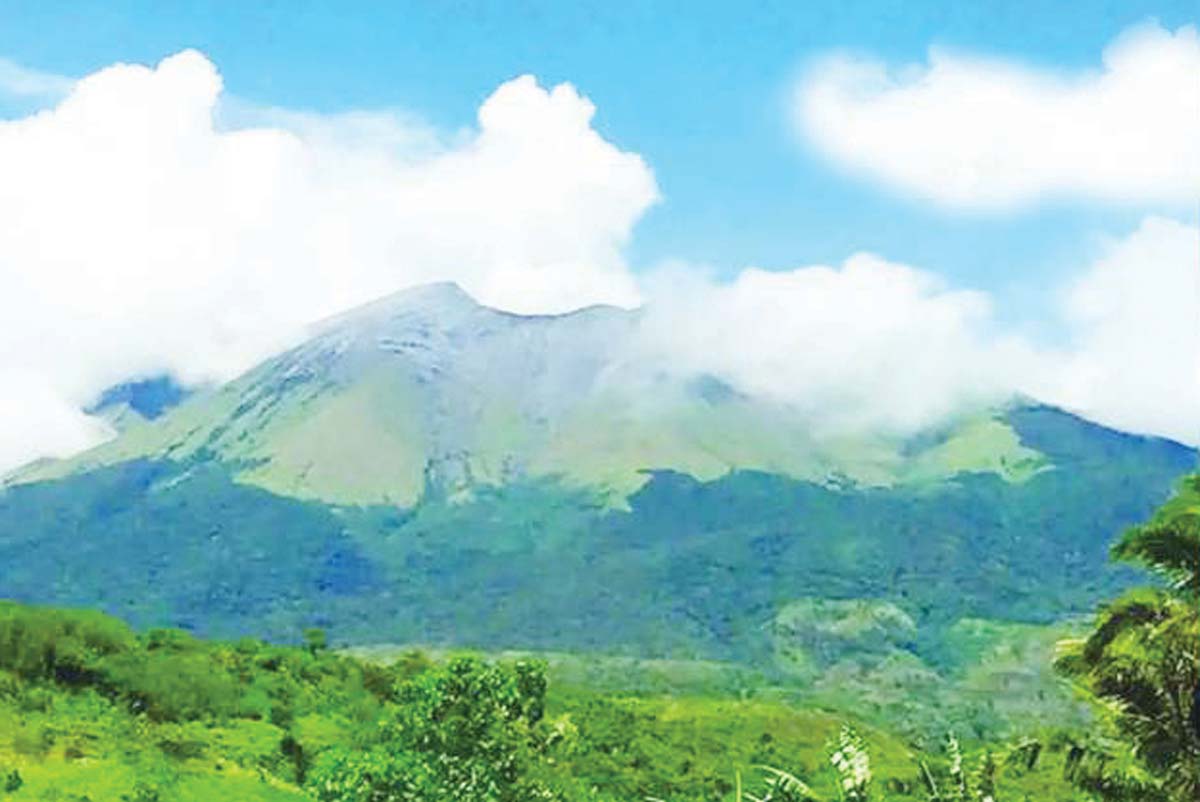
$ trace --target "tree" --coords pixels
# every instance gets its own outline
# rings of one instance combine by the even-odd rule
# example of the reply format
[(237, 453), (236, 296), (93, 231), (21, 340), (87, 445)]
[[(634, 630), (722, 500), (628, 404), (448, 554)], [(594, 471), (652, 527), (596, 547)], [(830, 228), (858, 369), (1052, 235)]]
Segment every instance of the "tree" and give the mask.
[(549, 791), (529, 776), (535, 768), (546, 684), (543, 666), (520, 661), (512, 665), (493, 665), (464, 656), (403, 681), (397, 690), (398, 703), (366, 749), (336, 749), (323, 756), (311, 779), (322, 802), (389, 802), (403, 800), (453, 799), (459, 802), (511, 802), (551, 798)]
[(1133, 590), (1100, 609), (1093, 631), (1084, 639), (1066, 643), (1056, 666), (1096, 700), (1109, 731), (1076, 746), (1069, 767), (1077, 784), (1107, 800), (1164, 800), (1193, 802), (1200, 797), (1200, 735), (1196, 727), (1196, 701), (1200, 679), (1200, 475), (1184, 480), (1180, 492), (1157, 512), (1149, 523), (1128, 529), (1112, 550), (1113, 558), (1142, 565), (1163, 579), (1160, 586)]
[(303, 631), (303, 640), (307, 651), (314, 656), (325, 651), (328, 647), (327, 635), (324, 630), (317, 628), (308, 628)]

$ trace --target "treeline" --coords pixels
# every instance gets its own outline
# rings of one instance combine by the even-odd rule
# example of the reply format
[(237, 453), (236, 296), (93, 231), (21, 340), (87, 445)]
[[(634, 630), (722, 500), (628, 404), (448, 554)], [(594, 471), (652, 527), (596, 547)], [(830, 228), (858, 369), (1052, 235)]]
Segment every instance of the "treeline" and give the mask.
[[(1182, 481), (1179, 492), (1145, 524), (1128, 528), (1111, 550), (1112, 558), (1148, 569), (1160, 579), (1157, 585), (1135, 589), (1100, 607), (1091, 632), (1084, 638), (1062, 643), (1056, 668), (1093, 702), (1094, 726), (1085, 732), (1061, 734), (1051, 743), (1028, 737), (1004, 751), (1004, 762), (1034, 768), (1048, 746), (1066, 749), (1062, 776), (1091, 799), (1106, 802), (1193, 802), (1200, 799), (1200, 474)], [(989, 750), (973, 773), (967, 772), (958, 743), (951, 738), (948, 751), (951, 758), (950, 782), (940, 784), (922, 763), (922, 789), (932, 802), (1002, 802), (996, 783), (997, 763)], [(868, 802), (873, 798), (868, 750), (851, 736), (845, 735), (832, 761), (839, 775), (839, 798), (844, 802)], [(767, 789), (761, 800), (817, 802), (818, 798), (798, 778), (775, 770), (769, 774)]]
[(390, 693), (396, 671), (338, 657), (315, 645), (305, 649), (272, 645), (249, 638), (232, 643), (202, 641), (180, 630), (154, 629), (140, 636), (119, 620), (93, 611), (32, 607), (0, 602), (0, 668), (9, 673), (8, 694), (19, 688), (94, 692), (154, 722), (180, 722), (196, 720), (261, 719), (286, 727), (299, 711), (340, 704), (350, 709), (382, 700)]

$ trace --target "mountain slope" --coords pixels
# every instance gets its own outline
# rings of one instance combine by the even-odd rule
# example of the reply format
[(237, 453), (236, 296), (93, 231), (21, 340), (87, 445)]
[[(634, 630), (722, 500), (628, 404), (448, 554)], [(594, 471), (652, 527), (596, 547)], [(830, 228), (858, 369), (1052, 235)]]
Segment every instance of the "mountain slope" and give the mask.
[(866, 671), (921, 663), (951, 670), (959, 622), (990, 618), (1039, 624), (1086, 612), (1135, 578), (1107, 564), (1107, 546), (1120, 529), (1147, 516), (1196, 462), (1196, 452), (1173, 442), (1114, 432), (1053, 408), (1027, 403), (965, 415), (941, 429), (905, 439), (821, 438), (786, 405), (746, 395), (710, 376), (687, 375), (636, 358), (637, 314), (603, 307), (555, 317), (517, 317), (478, 306), (453, 286), (439, 285), (392, 297), (324, 324), (313, 338), (218, 390), (201, 391), (155, 420), (135, 424), (110, 443), (72, 460), (36, 465), (12, 478), (0, 496), (0, 596), (66, 605), (98, 605), (142, 626), (168, 624), (222, 636), (249, 634), (292, 640), (304, 626), (322, 626), (340, 643), (404, 641), (747, 661), (796, 674), (852, 657)]
[(479, 306), (452, 283), (403, 292), (324, 323), (311, 340), (269, 361), (221, 389), (198, 396), (161, 419), (130, 428), (119, 439), (77, 459), (20, 474), (23, 481), (55, 477), (132, 458), (190, 459), (198, 455), (217, 457), (243, 481), (286, 495), (346, 504), (416, 504), (431, 483), (451, 494), (479, 486), (548, 476), (622, 500), (645, 483), (648, 469), (674, 469), (707, 481), (741, 468), (824, 482), (834, 476), (870, 485), (937, 479), (962, 470), (995, 471), (1016, 479), (1045, 463), (1036, 451), (1022, 446), (1003, 419), (984, 413), (960, 422), (958, 429), (918, 451), (898, 438), (818, 437), (807, 420), (783, 403), (746, 396), (712, 376), (682, 374), (644, 357), (638, 349), (638, 313), (609, 307), (595, 307), (559, 316), (516, 316)]

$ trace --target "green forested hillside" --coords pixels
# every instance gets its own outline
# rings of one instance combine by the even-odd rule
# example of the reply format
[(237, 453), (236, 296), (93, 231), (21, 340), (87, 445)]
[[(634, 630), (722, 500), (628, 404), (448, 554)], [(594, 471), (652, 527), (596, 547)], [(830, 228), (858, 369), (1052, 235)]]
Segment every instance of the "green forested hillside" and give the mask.
[(97, 607), (142, 627), (169, 626), (216, 637), (258, 636), (284, 642), (306, 627), (321, 626), (336, 644), (411, 643), (742, 663), (779, 676), (804, 677), (850, 660), (913, 677), (961, 672), (953, 635), (972, 620), (1049, 626), (1083, 613), (1138, 578), (1137, 570), (1109, 566), (1106, 551), (1113, 534), (1148, 514), (1195, 463), (1195, 451), (1169, 441), (1116, 432), (1032, 401), (965, 411), (915, 435), (827, 432), (800, 409), (737, 389), (714, 375), (692, 375), (641, 353), (638, 314), (604, 306), (559, 316), (516, 316), (479, 306), (454, 285), (434, 285), (399, 294), (327, 322), (308, 340), (222, 387), (185, 395), (169, 383), (114, 390), (112, 403), (146, 410), (112, 441), (74, 459), (29, 466), (0, 487), (0, 595), (28, 602)]
[[(420, 776), (430, 783), (452, 782), (407, 752), (429, 750), (396, 687), (420, 702), (461, 672), (501, 699), (481, 720), (513, 719), (497, 737), (517, 750), (475, 767), (495, 766), (569, 799), (716, 799), (758, 761), (801, 772), (828, 797), (827, 747), (847, 719), (865, 733), (892, 799), (915, 798), (913, 750), (936, 762), (948, 730), (974, 750), (1041, 730), (1051, 763), (1068, 759), (1068, 732), (1087, 728), (1093, 713), (1051, 668), (1056, 641), (1081, 634), (1096, 604), (1150, 578), (1145, 563), (1111, 565), (1108, 549), (1120, 530), (1149, 516), (1196, 461), (1196, 451), (1169, 441), (1110, 430), (1058, 409), (1027, 402), (968, 412), (912, 437), (841, 437), (818, 432), (795, 410), (745, 394), (712, 376), (679, 376), (622, 359), (637, 318), (608, 308), (555, 317), (520, 318), (477, 307), (450, 288), (361, 310), (219, 390), (201, 390), (154, 418), (123, 416), (120, 437), (74, 460), (30, 466), (0, 486), (0, 599), (101, 610), (121, 620), (6, 607), (9, 635), (0, 758), (20, 770), (24, 798), (173, 799), (315, 794), (312, 777)], [(333, 646), (387, 664), (417, 647), (443, 660), (462, 647), (549, 664), (550, 694), (540, 702), (518, 670), (452, 662), (415, 674), (421, 659), (390, 668), (295, 645), (313, 627)], [(1013, 772), (1009, 788), (1045, 788), (1062, 781)]]
[(1136, 579), (1136, 571), (1109, 566), (1106, 555), (1112, 533), (1147, 515), (1193, 463), (1194, 452), (1169, 442), (1118, 434), (1049, 408), (1021, 408), (1008, 417), (1021, 438), (1052, 458), (1054, 466), (1016, 483), (990, 473), (966, 473), (934, 485), (884, 487), (832, 486), (743, 470), (707, 482), (676, 472), (656, 471), (624, 510), (608, 507), (588, 492), (547, 479), (476, 488), (469, 497), (446, 498), (432, 485), (416, 507), (336, 506), (290, 498), (238, 483), (220, 461), (130, 461), (57, 480), (11, 486), (0, 494), (0, 593), (25, 601), (100, 607), (142, 626), (172, 626), (219, 636), (254, 635), (286, 640), (306, 626), (323, 626), (336, 643), (407, 642), (499, 648), (568, 649), (642, 656), (743, 661), (788, 670), (829, 656), (799, 654), (780, 617), (788, 606), (807, 599), (867, 599), (896, 608), (900, 623), (887, 644), (938, 669), (953, 667), (955, 656), (943, 646), (947, 631), (962, 620), (987, 619), (1044, 624), (1082, 613)]
[(779, 611), (771, 638), (779, 661), (765, 671), (752, 660), (726, 663), (604, 658), (578, 654), (478, 656), (375, 648), (352, 655), (331, 651), (324, 631), (293, 632), (299, 646), (271, 645), (260, 640), (204, 641), (178, 629), (135, 630), (101, 613), (0, 603), (0, 794), (3, 798), (78, 802), (233, 799), (386, 802), (390, 800), (721, 800), (889, 800), (1180, 802), (1194, 797), (1200, 730), (1193, 732), (1197, 657), (1197, 484), (1195, 478), (1146, 525), (1129, 529), (1112, 553), (1150, 570), (1166, 581), (1132, 591), (1102, 608), (1093, 625), (1080, 620), (1057, 661), (1057, 670), (1077, 682), (1075, 702), (1051, 674), (1053, 644), (1072, 631), (965, 618), (943, 629), (929, 665), (942, 658), (939, 675), (920, 662), (921, 645), (908, 644), (917, 622), (897, 604), (880, 600), (797, 599)]

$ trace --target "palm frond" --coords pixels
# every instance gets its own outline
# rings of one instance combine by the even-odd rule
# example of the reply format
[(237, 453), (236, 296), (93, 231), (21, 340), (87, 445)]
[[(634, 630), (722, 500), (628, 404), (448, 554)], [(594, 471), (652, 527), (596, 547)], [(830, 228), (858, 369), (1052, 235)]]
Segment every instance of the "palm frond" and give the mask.
[(1130, 528), (1111, 551), (1115, 559), (1142, 564), (1165, 577), (1174, 590), (1200, 596), (1200, 515), (1192, 515), (1188, 507), (1168, 520)]

